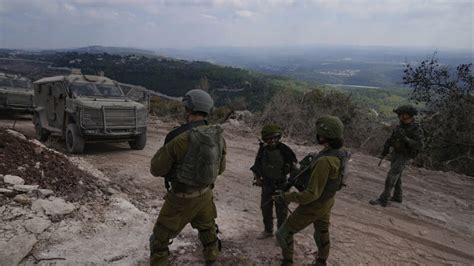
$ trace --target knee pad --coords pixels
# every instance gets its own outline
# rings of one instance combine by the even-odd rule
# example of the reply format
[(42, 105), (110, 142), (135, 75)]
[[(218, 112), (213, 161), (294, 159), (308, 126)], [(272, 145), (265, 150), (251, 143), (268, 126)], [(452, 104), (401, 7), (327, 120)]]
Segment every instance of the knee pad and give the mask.
[(171, 240), (172, 233), (170, 230), (165, 227), (160, 225), (161, 224), (156, 224), (154, 228), (153, 232), (149, 239), (150, 247), (150, 252), (152, 255), (156, 253), (164, 253), (168, 254), (169, 250), (168, 246), (172, 243), (172, 238)]
[(217, 235), (219, 232), (219, 230), (217, 224), (215, 226), (215, 230), (211, 229), (200, 230), (199, 233), (199, 237), (202, 244), (204, 248), (206, 248), (213, 245), (217, 242), (218, 249), (221, 250), (221, 242)]

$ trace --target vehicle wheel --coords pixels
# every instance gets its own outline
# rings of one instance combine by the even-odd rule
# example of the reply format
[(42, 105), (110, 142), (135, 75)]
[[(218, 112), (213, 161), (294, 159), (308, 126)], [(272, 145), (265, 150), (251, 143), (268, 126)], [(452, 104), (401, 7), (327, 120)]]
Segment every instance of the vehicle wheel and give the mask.
[(34, 114), (33, 120), (36, 136), (37, 139), (43, 142), (47, 140), (50, 134), (50, 132), (42, 127), (40, 121), (38, 114)]
[(129, 141), (129, 144), (131, 148), (136, 150), (140, 150), (144, 149), (145, 145), (146, 145), (147, 137), (146, 132), (135, 137), (135, 140), (131, 141)]
[(66, 147), (68, 152), (76, 154), (77, 153), (82, 153), (84, 150), (84, 140), (82, 136), (81, 136), (78, 128), (76, 124), (69, 124), (66, 131)]

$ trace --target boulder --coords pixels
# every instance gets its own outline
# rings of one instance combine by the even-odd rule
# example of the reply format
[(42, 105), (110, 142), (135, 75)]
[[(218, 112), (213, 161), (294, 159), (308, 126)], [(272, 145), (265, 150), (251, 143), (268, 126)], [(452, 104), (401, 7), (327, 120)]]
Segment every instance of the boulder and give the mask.
[(23, 192), (27, 192), (25, 193), (38, 189), (39, 186), (37, 185), (14, 185), (13, 188), (16, 191)]
[(26, 205), (31, 203), (31, 199), (25, 195), (23, 194), (18, 194), (20, 195), (16, 195), (13, 199), (14, 201), (24, 205)]
[(0, 194), (3, 194), (8, 196), (11, 195), (15, 194), (15, 192), (13, 190), (4, 188), (0, 188)]
[(43, 212), (47, 215), (56, 216), (60, 216), (71, 213), (75, 210), (75, 206), (71, 203), (68, 203), (64, 201), (64, 200), (60, 198), (51, 197), (48, 199), (39, 199), (33, 202), (32, 207), (33, 210), (39, 212)]
[(41, 196), (43, 197), (47, 197), (53, 194), (54, 193), (53, 190), (47, 189), (39, 189), (38, 191)]
[(32, 219), (26, 220), (23, 225), (27, 231), (28, 231), (35, 234), (40, 234), (46, 230), (51, 224), (51, 221), (47, 219), (39, 217), (35, 217)]
[(6, 132), (11, 135), (17, 138), (22, 139), (26, 141), (27, 139), (24, 135), (16, 131), (9, 129), (7, 129)]
[(11, 185), (23, 185), (25, 182), (21, 177), (12, 175), (6, 175), (3, 177), (4, 183)]
[(23, 235), (19, 235), (13, 238), (7, 242), (3, 241), (0, 241), (0, 259), (1, 265), (18, 265), (30, 252), (34, 246), (36, 244), (37, 240), (34, 235), (30, 234), (25, 234)]

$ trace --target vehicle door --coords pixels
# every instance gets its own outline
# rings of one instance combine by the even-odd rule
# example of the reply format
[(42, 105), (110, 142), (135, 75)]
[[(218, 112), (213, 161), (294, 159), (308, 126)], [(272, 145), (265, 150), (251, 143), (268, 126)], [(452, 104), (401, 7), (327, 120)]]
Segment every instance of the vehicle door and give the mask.
[(47, 92), (48, 96), (46, 102), (47, 110), (48, 124), (53, 127), (58, 128), (62, 128), (63, 126), (64, 117), (65, 101), (66, 94), (62, 85), (60, 82), (55, 82), (47, 84)]
[(64, 84), (61, 82), (55, 82), (53, 85), (53, 94), (54, 108), (55, 118), (56, 116), (55, 123), (55, 127), (60, 128), (61, 128), (68, 125), (63, 125), (64, 121), (66, 102), (67, 93), (65, 89)]

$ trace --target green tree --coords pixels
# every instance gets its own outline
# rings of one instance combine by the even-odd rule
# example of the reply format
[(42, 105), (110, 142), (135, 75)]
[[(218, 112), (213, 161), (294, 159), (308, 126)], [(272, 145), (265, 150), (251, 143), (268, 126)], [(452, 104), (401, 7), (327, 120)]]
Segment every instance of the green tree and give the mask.
[(474, 80), (471, 70), (472, 64), (461, 64), (454, 70), (449, 67), (438, 62), (435, 54), (430, 60), (426, 60), (415, 66), (407, 64), (404, 74), (404, 83), (412, 87), (411, 98), (417, 102), (423, 102), (426, 107), (421, 118), (421, 123), (425, 133), (425, 149), (419, 160), (423, 165), (439, 169), (456, 171), (470, 175), (474, 175), (474, 120), (474, 90), (473, 86)]

